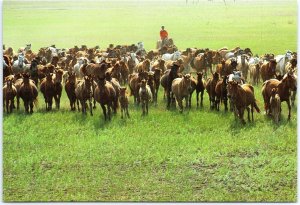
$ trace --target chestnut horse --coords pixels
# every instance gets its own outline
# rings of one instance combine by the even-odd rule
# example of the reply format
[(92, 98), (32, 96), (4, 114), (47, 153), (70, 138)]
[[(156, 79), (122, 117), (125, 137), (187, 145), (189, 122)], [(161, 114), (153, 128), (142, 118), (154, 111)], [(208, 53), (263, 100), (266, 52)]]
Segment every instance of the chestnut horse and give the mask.
[(21, 85), (18, 91), (18, 96), (23, 100), (26, 114), (27, 113), (29, 113), (29, 106), (30, 108), (30, 113), (33, 113), (33, 104), (37, 105), (38, 99), (37, 100), (38, 94), (38, 90), (36, 86), (32, 80), (30, 78), (30, 74), (26, 73), (24, 73)]
[[(104, 79), (106, 78), (99, 78), (98, 76), (97, 81), (97, 86), (95, 89), (94, 95), (94, 99), (101, 105), (103, 112), (105, 121), (106, 121), (108, 117), (108, 120), (111, 120), (111, 108), (115, 109), (117, 108), (113, 107), (113, 102), (117, 101), (116, 100), (116, 93), (114, 87), (109, 82)], [(105, 104), (107, 107), (108, 112), (106, 112), (106, 109)]]
[(279, 94), (279, 95), (281, 102), (286, 102), (288, 106), (289, 112), (288, 116), (288, 120), (290, 120), (291, 114), (290, 95), (290, 91), (296, 91), (297, 87), (297, 83), (296, 78), (294, 74), (288, 73), (286, 73), (281, 81), (280, 81), (276, 79), (272, 79), (268, 80), (263, 83), (262, 92), (262, 93), (264, 100), (266, 114), (271, 114), (270, 104), (270, 100), (272, 91), (273, 88), (277, 88), (277, 92), (275, 93)]
[(74, 111), (76, 110), (76, 96), (75, 92), (76, 82), (76, 77), (75, 72), (71, 71), (68, 71), (68, 78), (65, 84), (65, 90), (69, 99), (70, 103), (71, 110)]
[(6, 85), (3, 88), (3, 104), (6, 105), (6, 111), (7, 113), (11, 113), (13, 109), (14, 105), (14, 98), (15, 98), (17, 94), (17, 90), (15, 86), (13, 84), (13, 79), (9, 79), (6, 81)]
[(253, 114), (253, 107), (255, 108), (258, 113), (260, 113), (260, 109), (258, 107), (256, 102), (254, 93), (254, 89), (251, 85), (247, 84), (240, 85), (236, 82), (231, 80), (228, 84), (227, 88), (228, 92), (228, 96), (232, 101), (238, 113), (240, 119), (243, 124), (245, 124), (245, 121), (243, 117), (244, 113), (244, 110), (247, 109), (248, 115), (248, 120), (250, 123), (250, 110), (249, 105), (251, 106), (252, 122), (254, 121)]

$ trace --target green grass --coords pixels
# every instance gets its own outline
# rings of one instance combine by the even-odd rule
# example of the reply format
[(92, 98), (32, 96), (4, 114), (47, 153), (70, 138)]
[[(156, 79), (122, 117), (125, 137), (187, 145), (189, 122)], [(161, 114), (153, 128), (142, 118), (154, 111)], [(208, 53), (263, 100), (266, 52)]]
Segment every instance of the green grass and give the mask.
[[(254, 123), (248, 123), (244, 126), (235, 120), (232, 113), (225, 113), (222, 105), (220, 112), (209, 110), (208, 95), (204, 95), (204, 108), (196, 109), (194, 96), (192, 109), (181, 114), (175, 109), (168, 111), (160, 89), (158, 106), (150, 105), (149, 116), (141, 117), (141, 107), (134, 106), (130, 97), (130, 119), (120, 120), (120, 112), (109, 122), (104, 122), (102, 111), (98, 104), (93, 116), (69, 111), (69, 103), (64, 91), (60, 111), (45, 112), (44, 98), (39, 92), (39, 105), (33, 115), (25, 115), (23, 107), (10, 115), (4, 114), (3, 129), (3, 186), (5, 202), (18, 201), (242, 201), (295, 202), (297, 182), (297, 137), (296, 133), (297, 121), (297, 107), (292, 108), (292, 121), (287, 122), (287, 105), (283, 103), (282, 120), (278, 126), (262, 113), (254, 113)], [(3, 41), (7, 46), (11, 46), (15, 49), (31, 41), (34, 49), (54, 43), (59, 47), (70, 47), (83, 44), (90, 46), (99, 45), (104, 48), (110, 43), (130, 44), (143, 40), (148, 50), (154, 47), (160, 26), (164, 24), (181, 50), (191, 46), (217, 48), (225, 46), (234, 47), (238, 45), (252, 48), (253, 52), (261, 54), (266, 52), (281, 53), (287, 49), (296, 50), (296, 2), (239, 1), (235, 4), (228, 2), (227, 8), (221, 2), (208, 3), (204, 1), (197, 5), (185, 5), (185, 1), (169, 2), (92, 2), (17, 2), (5, 1), (3, 17), (4, 23)], [(254, 89), (256, 97), (263, 113), (263, 102), (260, 85)]]

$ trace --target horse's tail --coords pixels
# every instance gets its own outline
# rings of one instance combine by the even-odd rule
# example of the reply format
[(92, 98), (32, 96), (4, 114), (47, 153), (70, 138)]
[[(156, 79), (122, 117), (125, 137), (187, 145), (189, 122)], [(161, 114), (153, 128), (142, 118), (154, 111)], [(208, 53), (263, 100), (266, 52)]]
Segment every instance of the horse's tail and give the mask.
[(260, 112), (260, 110), (257, 104), (257, 102), (256, 100), (253, 104), (254, 107), (259, 114)]

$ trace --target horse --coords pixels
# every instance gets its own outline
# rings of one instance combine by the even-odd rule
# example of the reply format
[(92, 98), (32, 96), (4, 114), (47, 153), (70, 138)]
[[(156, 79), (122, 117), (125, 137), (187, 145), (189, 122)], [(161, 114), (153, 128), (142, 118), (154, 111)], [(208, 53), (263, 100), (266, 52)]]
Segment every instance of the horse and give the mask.
[(281, 102), (279, 94), (276, 93), (277, 91), (276, 87), (275, 89), (274, 87), (271, 91), (270, 104), (270, 108), (273, 118), (273, 119), (276, 124), (280, 121), (281, 107)]
[(283, 75), (285, 74), (285, 67), (288, 61), (292, 59), (292, 53), (291, 51), (287, 51), (284, 55), (279, 55), (275, 56), (276, 64), (277, 62), (276, 67), (276, 72), (278, 72)]
[(76, 75), (75, 73), (71, 71), (71, 73), (69, 70), (68, 74), (68, 78), (65, 84), (65, 90), (66, 92), (70, 103), (71, 111), (75, 111), (76, 109), (76, 96), (75, 92), (76, 82), (77, 84), (76, 79)]
[[(201, 53), (199, 54), (192, 59), (190, 64), (192, 68), (193, 68), (198, 72), (203, 72), (204, 74), (204, 78), (207, 78), (207, 73), (208, 61), (208, 57), (206, 53)], [(196, 53), (195, 54), (196, 56)]]
[(167, 53), (166, 53), (162, 55), (162, 59), (166, 61), (169, 60), (175, 61), (179, 59), (181, 56), (181, 52), (179, 51), (175, 51), (175, 52), (171, 54)]
[(10, 57), (7, 55), (3, 55), (3, 83), (5, 78), (6, 77), (13, 74), (12, 66)]
[(297, 87), (297, 83), (295, 75), (290, 73), (286, 73), (281, 81), (279, 81), (276, 79), (271, 79), (264, 82), (262, 88), (262, 93), (264, 100), (266, 114), (271, 114), (270, 103), (270, 99), (272, 91), (273, 88), (277, 88), (276, 94), (280, 94), (279, 95), (281, 102), (286, 102), (289, 110), (288, 116), (288, 120), (290, 120), (291, 114), (290, 95), (290, 90), (292, 91), (296, 91)]
[(148, 114), (148, 105), (149, 101), (152, 101), (152, 93), (149, 85), (147, 85), (147, 80), (143, 79), (141, 82), (140, 88), (139, 89), (139, 93), (140, 101), (142, 104), (142, 111), (143, 109), (142, 115)]
[(87, 64), (87, 59), (81, 57), (81, 58), (78, 59), (76, 64), (74, 65), (73, 70), (75, 73), (77, 78), (82, 79), (83, 77), (83, 73), (81, 72), (80, 71), (81, 66), (85, 64)]
[(256, 64), (252, 64), (249, 66), (250, 78), (253, 85), (258, 85), (259, 81), (260, 71), (260, 67), (258, 63)]
[(53, 100), (55, 93), (55, 84), (53, 78), (53, 74), (51, 73), (47, 73), (45, 78), (41, 81), (40, 88), (40, 90), (43, 94), (45, 100), (46, 106), (46, 111), (48, 111), (52, 110), (52, 106)]
[(192, 89), (191, 84), (191, 78), (190, 74), (186, 74), (181, 78), (175, 78), (172, 82), (172, 88), (171, 90), (173, 94), (174, 94), (179, 107), (180, 112), (183, 112), (183, 107), (182, 102), (183, 98), (185, 98), (186, 106), (187, 109), (188, 105), (188, 101), (191, 90)]
[(172, 88), (172, 82), (174, 79), (179, 77), (178, 72), (179, 67), (177, 63), (176, 65), (175, 62), (168, 73), (166, 73), (166, 84), (163, 83), (163, 79), (164, 75), (161, 79), (161, 83), (164, 88), (165, 88), (165, 92), (167, 93), (167, 108), (170, 108), (171, 101), (173, 98), (173, 93), (171, 92)]
[(247, 81), (249, 66), (248, 60), (248, 56), (245, 54), (242, 55), (237, 57), (237, 65), (236, 69), (242, 72), (242, 76), (243, 75), (245, 80)]
[(15, 73), (21, 73), (25, 71), (27, 68), (28, 70), (28, 66), (25, 63), (25, 56), (23, 54), (19, 54), (17, 60), (13, 62), (12, 68), (13, 72), (13, 73), (17, 74)]
[(7, 79), (5, 86), (3, 88), (3, 105), (7, 106), (6, 107), (6, 111), (7, 113), (11, 113), (14, 107), (14, 98), (15, 98), (17, 94), (17, 90), (15, 86), (13, 84), (13, 79), (9, 79), (8, 81)]
[(59, 70), (55, 70), (55, 74), (53, 76), (54, 84), (54, 88), (55, 92), (54, 97), (57, 110), (58, 109), (60, 109), (60, 100), (62, 91), (62, 87), (63, 73), (64, 73), (62, 69), (57, 69)]
[[(101, 105), (103, 112), (105, 121), (106, 121), (108, 117), (108, 120), (111, 120), (111, 109), (113, 106), (113, 102), (114, 102), (116, 98), (116, 94), (115, 90), (111, 84), (104, 79), (106, 78), (99, 78), (98, 76), (97, 81), (97, 86), (95, 89), (94, 95), (94, 99)], [(105, 104), (107, 107), (108, 112), (107, 114), (106, 109)], [(115, 109), (117, 108), (112, 108)]]
[(129, 102), (128, 97), (126, 94), (126, 87), (121, 87), (120, 89), (120, 93), (119, 102), (121, 106), (121, 119), (123, 119), (123, 112), (125, 113), (125, 117), (127, 116), (129, 119), (130, 117), (128, 110), (128, 106)]
[(209, 96), (210, 105), (210, 109), (214, 109), (216, 107), (215, 100), (216, 95), (215, 90), (216, 85), (219, 79), (219, 74), (216, 72), (214, 72), (212, 78), (207, 79), (206, 90)]
[[(30, 78), (30, 74), (26, 73), (25, 73), (21, 76), (23, 76), (23, 79), (19, 79), (21, 80), (21, 84), (18, 91), (17, 96), (17, 102), (18, 100), (18, 96), (23, 100), (26, 114), (27, 113), (29, 113), (29, 107), (30, 109), (30, 113), (33, 113), (33, 104), (37, 105), (38, 99), (37, 100), (38, 94), (38, 90), (36, 86), (32, 80)], [(18, 104), (17, 107), (18, 109)]]
[(224, 103), (225, 111), (229, 110), (228, 109), (227, 104), (228, 99), (227, 98), (227, 88), (228, 80), (228, 76), (224, 76), (221, 78), (223, 79), (218, 81), (215, 88), (216, 98), (216, 110), (219, 111), (220, 101), (222, 104), (222, 100)]
[(128, 83), (128, 79), (129, 69), (127, 65), (124, 60), (122, 60), (118, 63), (120, 63), (120, 68), (121, 78), (120, 83), (124, 85)]
[(90, 115), (93, 116), (93, 114), (92, 109), (93, 111), (92, 102), (93, 92), (92, 85), (94, 81), (93, 80), (90, 76), (84, 76), (83, 80), (79, 81), (76, 86), (75, 91), (76, 98), (77, 102), (77, 107), (79, 111), (79, 102), (80, 102), (83, 114), (86, 114), (87, 105), (86, 101), (90, 101), (89, 102)]
[(263, 63), (263, 65), (261, 65), (261, 67), (260, 71), (261, 77), (264, 83), (267, 79), (268, 80), (274, 77), (275, 75), (276, 77), (276, 69), (275, 71), (277, 63), (274, 59), (272, 59), (268, 62)]
[(162, 71), (161, 69), (155, 68), (154, 71), (154, 84), (155, 90), (153, 94), (153, 100), (156, 104), (157, 102), (158, 92), (160, 84), (160, 79)]
[(138, 106), (140, 102), (139, 92), (140, 84), (143, 79), (148, 79), (148, 72), (139, 72), (141, 73), (137, 73), (131, 74), (129, 76), (129, 86), (131, 93), (134, 97), (134, 103), (137, 103)]
[(37, 59), (33, 59), (31, 62), (29, 69), (29, 74), (30, 72), (31, 79), (33, 79), (36, 85), (37, 87), (38, 85), (38, 78), (39, 80), (38, 75), (38, 70), (37, 65), (38, 67), (38, 61)]
[[(237, 110), (241, 123), (245, 124), (246, 123), (243, 117), (244, 113), (244, 110), (247, 109), (248, 115), (248, 120), (250, 123), (250, 109), (251, 111), (252, 118), (252, 122), (254, 121), (253, 112), (253, 108), (255, 108), (258, 113), (260, 113), (260, 109), (257, 105), (254, 93), (254, 87), (248, 84), (239, 85), (237, 82), (233, 81), (229, 81), (227, 86), (228, 96), (232, 101), (236, 110)], [(248, 107), (250, 104), (251, 108)]]

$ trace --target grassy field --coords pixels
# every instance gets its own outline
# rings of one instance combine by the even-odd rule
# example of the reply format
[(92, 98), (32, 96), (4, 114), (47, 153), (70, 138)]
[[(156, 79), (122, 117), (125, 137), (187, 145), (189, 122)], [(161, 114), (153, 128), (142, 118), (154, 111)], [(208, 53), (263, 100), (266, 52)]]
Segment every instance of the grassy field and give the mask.
[[(39, 107), (33, 115), (26, 115), (22, 105), (21, 110), (9, 115), (4, 114), (3, 129), (3, 186), (5, 202), (20, 201), (240, 201), (296, 202), (297, 181), (297, 107), (293, 107), (291, 121), (287, 122), (287, 105), (283, 104), (282, 122), (277, 126), (262, 113), (254, 113), (255, 122), (242, 126), (239, 121), (235, 121), (232, 113), (219, 112), (209, 110), (208, 96), (205, 92), (204, 108), (196, 109), (194, 97), (192, 109), (181, 114), (175, 109), (167, 111), (160, 89), (158, 106), (151, 105), (148, 116), (142, 117), (141, 107), (136, 107), (130, 98), (130, 119), (120, 120), (120, 112), (109, 122), (104, 122), (102, 112), (98, 104), (93, 117), (69, 110), (69, 105), (65, 92), (63, 92), (62, 109), (46, 113), (43, 97), (39, 93)], [(99, 45), (105, 48), (109, 43), (120, 44), (128, 44), (144, 41), (147, 49), (154, 48), (160, 26), (164, 24), (181, 50), (187, 47), (202, 47), (217, 48), (225, 46), (234, 47), (238, 45), (252, 48), (254, 53), (262, 54), (266, 52), (281, 53), (288, 49), (296, 51), (296, 1), (238, 1), (234, 3), (228, 1), (226, 6), (220, 1), (209, 2), (203, 1), (194, 5), (183, 1), (165, 2), (109, 1), (93, 2), (24, 2), (4, 1), (3, 22), (3, 43), (16, 49), (31, 41), (34, 50), (54, 43), (61, 48), (84, 44), (90, 46)], [(263, 112), (263, 104), (260, 84), (255, 90), (255, 95)]]

